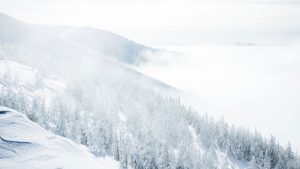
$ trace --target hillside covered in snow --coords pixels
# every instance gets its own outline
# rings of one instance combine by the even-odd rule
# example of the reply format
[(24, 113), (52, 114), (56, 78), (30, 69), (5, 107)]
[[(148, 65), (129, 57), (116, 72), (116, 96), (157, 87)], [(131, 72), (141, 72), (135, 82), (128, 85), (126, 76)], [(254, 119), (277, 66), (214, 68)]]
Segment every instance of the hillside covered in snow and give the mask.
[(98, 53), (100, 53), (106, 56), (121, 62), (128, 64), (134, 64), (134, 65), (146, 62), (146, 57), (144, 56), (153, 53), (158, 52), (158, 50), (139, 44), (128, 39), (108, 31), (103, 30), (89, 27), (80, 27), (62, 26), (42, 25), (38, 25), (38, 27), (49, 32), (57, 35), (61, 37), (93, 50)]
[(117, 169), (119, 163), (108, 157), (104, 158), (96, 157), (88, 151), (86, 147), (76, 144), (70, 140), (50, 133), (28, 119), (25, 115), (5, 107), (0, 107), (0, 164), (0, 169), (21, 169), (19, 168), (28, 169), (38, 169), (42, 168), (47, 169), (59, 168), (72, 169), (76, 168), (81, 169), (87, 168), (92, 169), (106, 168)]
[[(87, 28), (56, 31), (25, 23), (0, 13), (0, 104), (23, 113), (32, 121), (44, 128), (31, 126), (37, 126), (18, 113), (2, 108), (4, 113), (0, 114), (1, 122), (0, 134), (2, 142), (0, 142), (0, 154), (8, 157), (1, 159), (6, 163), (0, 163), (5, 168), (12, 168), (18, 164), (17, 158), (31, 151), (35, 151), (35, 147), (25, 147), (29, 144), (37, 143), (45, 147), (51, 144), (58, 150), (66, 153), (67, 158), (77, 158), (76, 154), (81, 151), (80, 155), (90, 154), (84, 150), (78, 148), (82, 145), (87, 146), (90, 152), (98, 156), (111, 156), (119, 162), (120, 168), (153, 169), (190, 169), (194, 168), (215, 169), (274, 169), (299, 168), (299, 159), (289, 146), (282, 146), (278, 144), (274, 137), (267, 139), (262, 137), (259, 132), (253, 132), (227, 124), (223, 119), (213, 119), (206, 115), (202, 116), (191, 108), (182, 104), (179, 96), (181, 92), (168, 85), (144, 75), (125, 66), (122, 59), (110, 59), (112, 56), (97, 47), (103, 37), (99, 35), (90, 38), (90, 34), (96, 35), (98, 31)], [(49, 156), (62, 156), (55, 151), (44, 151), (46, 160), (43, 165), (50, 166), (57, 162)], [(15, 154), (5, 153), (11, 142), (16, 140), (24, 144), (26, 152), (20, 151), (18, 147), (11, 147)], [(16, 127), (16, 132), (23, 125), (29, 126), (22, 136), (7, 132), (8, 126)], [(142, 45), (130, 43), (130, 47), (121, 45), (127, 50), (126, 59), (133, 49), (139, 51)], [(112, 39), (112, 46), (129, 42), (118, 37)], [(62, 144), (67, 144), (67, 150), (60, 150)], [(55, 137), (58, 143), (52, 142), (51, 137)], [(32, 152), (33, 156), (41, 156)], [(74, 168), (81, 168), (77, 164)], [(75, 142), (71, 143), (67, 138)], [(99, 168), (103, 168), (100, 162)], [(63, 136), (58, 137), (52, 134)], [(23, 121), (19, 122), (20, 117)]]

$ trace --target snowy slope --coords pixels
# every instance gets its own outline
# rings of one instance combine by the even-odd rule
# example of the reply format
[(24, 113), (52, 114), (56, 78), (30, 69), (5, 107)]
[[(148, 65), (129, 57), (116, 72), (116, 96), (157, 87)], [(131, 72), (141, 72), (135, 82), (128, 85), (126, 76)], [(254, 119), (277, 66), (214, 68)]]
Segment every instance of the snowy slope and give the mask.
[(87, 150), (84, 146), (78, 145), (67, 139), (50, 133), (28, 119), (22, 114), (8, 108), (0, 107), (0, 168), (3, 169), (42, 169), (40, 168), (47, 169), (61, 168), (68, 169), (87, 169), (85, 168), (94, 169), (117, 169), (119, 163), (108, 157), (106, 158), (97, 158)]
[[(10, 78), (17, 79), (17, 81), (18, 85), (29, 88), (30, 86), (34, 86), (37, 70), (35, 70), (30, 67), (20, 64), (16, 62), (7, 61), (3, 60), (0, 60), (0, 77), (6, 76), (5, 75), (6, 73), (8, 77), (13, 75), (14, 76)], [(8, 76), (7, 72), (8, 73), (10, 74)]]
[[(0, 98), (1, 104), (18, 110), (37, 123), (53, 133), (65, 137), (89, 147), (93, 153), (101, 155), (112, 155), (119, 161), (122, 168), (157, 168), (161, 169), (170, 168), (197, 168), (238, 169), (255, 166), (266, 166), (271, 164), (270, 160), (274, 156), (284, 154), (289, 154), (288, 160), (282, 162), (284, 167), (295, 159), (291, 152), (279, 146), (275, 146), (277, 142), (273, 138), (269, 141), (247, 131), (230, 127), (222, 121), (217, 121), (201, 116), (190, 108), (185, 107), (177, 96), (177, 90), (167, 85), (131, 69), (107, 57), (86, 45), (77, 43), (66, 37), (61, 37), (60, 33), (50, 33), (45, 29), (19, 21), (5, 15), (0, 15), (0, 61), (0, 71), (1, 79)], [(2, 137), (3, 149), (9, 149), (10, 143), (22, 143), (21, 150), (30, 151), (28, 155), (42, 156), (35, 151), (37, 144), (43, 148), (53, 146), (49, 152), (53, 156), (60, 156), (60, 152), (70, 159), (77, 159), (79, 150), (70, 144), (60, 141), (53, 143), (49, 137), (41, 134), (43, 143), (34, 144), (39, 141), (35, 136), (31, 136), (32, 132), (24, 132), (21, 136), (12, 132)], [(5, 162), (5, 168), (15, 165), (11, 162), (23, 157), (20, 157), (19, 145), (12, 153), (8, 152), (2, 156), (9, 156)], [(49, 166), (61, 163), (49, 157)], [(19, 116), (8, 116), (4, 113), (4, 117), (12, 117), (11, 121), (19, 119)], [(67, 144), (66, 149), (59, 150), (62, 144)], [(14, 127), (15, 122), (3, 122)], [(27, 131), (30, 127), (20, 127)], [(273, 166), (277, 165), (277, 162), (272, 161)], [(10, 128), (5, 126), (2, 131)], [(279, 153), (268, 153), (270, 151)], [(254, 144), (248, 140), (253, 140)]]
[[(55, 76), (54, 75), (50, 77), (46, 78), (40, 77), (39, 72), (40, 73), (38, 69), (33, 68), (17, 62), (6, 60), (0, 60), (0, 77), (2, 78), (5, 76), (10, 76), (8, 77), (16, 80), (15, 86), (16, 85), (28, 88), (36, 87), (38, 80), (42, 80), (44, 85), (48, 87), (49, 89), (58, 91), (63, 90), (64, 90), (65, 86), (65, 82), (64, 81), (61, 77)], [(41, 78), (43, 79), (38, 79)]]
[[(46, 25), (36, 25), (25, 23), (4, 14), (0, 13), (0, 42), (6, 42), (19, 43), (21, 42), (27, 46), (39, 46), (40, 50), (46, 50), (51, 53), (50, 48), (56, 55), (60, 53), (65, 54), (64, 50), (70, 55), (74, 55), (86, 53), (89, 51), (89, 55), (93, 54), (105, 56), (123, 63), (134, 64), (139, 64), (139, 63), (147, 60), (143, 55), (157, 51), (154, 49), (137, 43), (126, 38), (110, 32), (99, 29), (87, 27), (54, 26)], [(74, 52), (71, 50), (75, 45), (77, 48)]]
[(141, 62), (146, 61), (144, 55), (151, 52), (155, 52), (155, 50), (151, 48), (137, 43), (121, 36), (108, 31), (103, 30), (95, 28), (87, 27), (81, 27), (61, 26), (39, 25), (39, 27), (45, 30), (56, 34), (64, 38), (76, 43), (84, 46), (104, 55), (112, 58), (124, 63), (133, 64), (138, 64)]
[[(0, 59), (12, 60), (23, 63), (25, 65), (38, 69), (44, 73), (49, 74), (55, 74), (65, 78), (74, 80), (75, 79), (92, 78), (96, 77), (102, 80), (110, 81), (115, 80), (120, 81), (120, 83), (129, 83), (142, 84), (153, 87), (167, 89), (171, 89), (173, 88), (156, 80), (143, 75), (136, 71), (127, 67), (111, 58), (106, 56), (104, 52), (97, 52), (98, 48), (87, 45), (77, 43), (70, 39), (61, 37), (59, 33), (54, 33), (39, 26), (26, 23), (0, 13)], [(118, 37), (116, 38), (109, 38), (114, 42), (110, 45), (117, 48), (109, 50), (114, 51), (120, 50), (118, 48), (129, 50), (128, 46), (138, 51), (145, 47), (126, 40), (116, 35), (108, 35), (111, 37)], [(95, 43), (100, 43), (102, 37), (97, 37), (90, 42), (95, 41)], [(91, 34), (88, 28), (87, 30), (88, 38), (89, 38)], [(124, 40), (128, 45), (123, 46), (118, 44), (123, 44)], [(96, 34), (98, 34), (98, 30), (96, 30)], [(128, 52), (132, 53), (131, 49)], [(101, 47), (104, 49), (107, 47)]]
[[(17, 168), (21, 167), (30, 168), (33, 162), (37, 168), (44, 166), (51, 168), (60, 167), (68, 168), (85, 167), (72, 162), (74, 159), (81, 164), (92, 164), (87, 168), (92, 168), (102, 161), (111, 167), (118, 165), (111, 159), (98, 159), (96, 164), (93, 158), (88, 157), (86, 150), (78, 150), (73, 142), (68, 144), (64, 142), (66, 139), (50, 134), (36, 124), (29, 121), (24, 115), (9, 109), (1, 107), (1, 111), (12, 111), (12, 113), (5, 113), (1, 114), (0, 128), (1, 146), (0, 154), (4, 168)], [(17, 83), (9, 85), (14, 90), (20, 88), (24, 89), (25, 95), (33, 98), (37, 96), (45, 97), (47, 107), (51, 106), (52, 99), (56, 97), (65, 90), (65, 84), (64, 80), (58, 77), (52, 78), (42, 78), (43, 83), (38, 86), (36, 81), (38, 70), (12, 61), (0, 61), (0, 82), (4, 83), (3, 78), (8, 69), (12, 79), (17, 79)], [(207, 149), (202, 143), (194, 127), (188, 125), (187, 135), (192, 138), (191, 146), (195, 148), (195, 153), (199, 153), (203, 157), (209, 156), (209, 158), (218, 159), (217, 163), (220, 169), (225, 165), (230, 169), (237, 169), (244, 168), (245, 164), (230, 158), (223, 152), (217, 149)], [(135, 116), (139, 114), (127, 114), (135, 109), (128, 107), (129, 111), (119, 112), (115, 118), (112, 114), (112, 119), (119, 118), (120, 122), (120, 127), (127, 129), (125, 124)], [(122, 103), (123, 93), (129, 92), (134, 93), (128, 87), (129, 91), (115, 91), (120, 94), (121, 98), (115, 98), (102, 107), (102, 111), (115, 106), (118, 102)], [(57, 125), (55, 121), (50, 121), (47, 125), (49, 130), (56, 132)], [(152, 105), (146, 100), (139, 100), (140, 103), (133, 103), (134, 105), (145, 104)], [(89, 127), (90, 134), (97, 134), (97, 128)], [(54, 118), (57, 117), (62, 118), (58, 111), (53, 114), (47, 114)], [(181, 156), (180, 152), (175, 148), (174, 153), (178, 160)], [(108, 87), (101, 89), (108, 92), (115, 89)], [(97, 153), (98, 148), (91, 148), (93, 152)], [(102, 97), (107, 98), (104, 91), (102, 91)], [(136, 101), (129, 97), (127, 100), (134, 102)], [(4, 99), (0, 94), (0, 101)], [(38, 120), (40, 125), (44, 121)], [(82, 123), (79, 120), (74, 123)], [(157, 119), (152, 122), (156, 124)], [(161, 133), (159, 130), (154, 132)], [(3, 87), (8, 84), (2, 84)], [(12, 128), (9, 124), (13, 124)], [(92, 118), (95, 118), (93, 114)]]
[(17, 92), (21, 91), (27, 96), (29, 96), (30, 101), (34, 97), (44, 97), (46, 106), (48, 106), (51, 104), (51, 100), (56, 96), (60, 94), (65, 90), (66, 84), (63, 78), (57, 76), (41, 77), (40, 72), (36, 69), (16, 62), (5, 60), (0, 60), (0, 88), (9, 86), (13, 91)]

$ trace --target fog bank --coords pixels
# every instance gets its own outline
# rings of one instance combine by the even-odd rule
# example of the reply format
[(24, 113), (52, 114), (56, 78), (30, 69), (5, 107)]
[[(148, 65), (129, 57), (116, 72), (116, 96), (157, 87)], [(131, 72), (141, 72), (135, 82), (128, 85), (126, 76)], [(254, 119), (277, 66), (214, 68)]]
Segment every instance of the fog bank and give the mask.
[(138, 69), (142, 72), (148, 75), (161, 80), (186, 92), (189, 97), (183, 97), (184, 101), (196, 108), (202, 113), (206, 112), (210, 115), (218, 117), (224, 116), (225, 120), (243, 127), (248, 127), (252, 130), (256, 129), (261, 132), (266, 136), (273, 134), (282, 144), (286, 144), (289, 140), (299, 151), (300, 147), (300, 136), (296, 134), (299, 128), (300, 109), (299, 105), (300, 91), (300, 59), (298, 55), (300, 51), (299, 44), (293, 44), (285, 46), (217, 46), (164, 46), (164, 48), (179, 52), (176, 54), (164, 54), (157, 56), (149, 56), (150, 60), (148, 64), (140, 66)]

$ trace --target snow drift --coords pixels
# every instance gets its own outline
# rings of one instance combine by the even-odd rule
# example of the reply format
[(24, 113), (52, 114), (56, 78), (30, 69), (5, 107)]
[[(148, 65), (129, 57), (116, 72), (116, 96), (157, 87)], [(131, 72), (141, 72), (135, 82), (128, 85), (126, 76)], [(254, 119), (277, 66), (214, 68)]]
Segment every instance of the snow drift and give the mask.
[(40, 169), (40, 168), (47, 169), (59, 168), (72, 169), (99, 169), (118, 168), (118, 163), (110, 158), (97, 158), (87, 150), (87, 148), (81, 145), (78, 145), (67, 139), (50, 133), (25, 117), (25, 115), (8, 108), (0, 107), (0, 168), (7, 169), (35, 169), (33, 168)]

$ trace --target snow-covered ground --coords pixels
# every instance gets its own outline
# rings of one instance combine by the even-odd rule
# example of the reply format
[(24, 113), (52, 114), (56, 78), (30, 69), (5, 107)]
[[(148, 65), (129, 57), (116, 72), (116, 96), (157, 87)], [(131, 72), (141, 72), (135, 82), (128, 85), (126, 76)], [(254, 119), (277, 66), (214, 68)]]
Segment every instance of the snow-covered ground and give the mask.
[(20, 63), (3, 60), (0, 60), (0, 77), (2, 77), (6, 74), (9, 76), (13, 75), (12, 79), (16, 79), (17, 83), (19, 83), (19, 85), (29, 87), (29, 86), (33, 86), (36, 79), (35, 80), (36, 74), (36, 70), (35, 70), (30, 67), (20, 64)]
[(86, 147), (76, 144), (70, 140), (50, 133), (25, 117), (25, 115), (8, 108), (0, 107), (0, 168), (3, 169), (42, 169), (52, 169), (56, 168), (71, 169), (115, 169), (119, 168), (118, 162), (109, 157), (102, 158), (96, 157), (88, 151)]
[[(0, 161), (4, 168), (15, 169), (22, 167), (26, 169), (32, 168), (32, 164), (38, 168), (82, 168), (86, 167), (91, 169), (99, 167), (104, 168), (118, 168), (118, 163), (110, 157), (103, 158), (95, 157), (82, 145), (78, 145), (67, 139), (59, 136), (54, 135), (29, 120), (22, 114), (10, 109), (1, 106), (0, 126), (1, 146), (0, 155), (2, 160)], [(65, 90), (66, 86), (64, 79), (56, 76), (41, 79), (43, 84), (38, 85), (37, 80), (38, 70), (13, 61), (0, 61), (1, 70), (0, 71), (0, 79), (3, 79), (5, 75), (8, 71), (11, 79), (16, 79), (17, 83), (10, 86), (14, 89), (22, 88), (26, 95), (31, 96), (39, 95), (45, 98), (46, 105), (50, 106), (53, 98)], [(225, 162), (228, 167), (237, 169), (242, 168), (238, 161), (229, 159), (227, 155), (218, 150), (208, 150), (202, 145), (201, 140), (192, 126), (187, 126), (193, 139), (193, 145), (199, 153), (203, 156), (209, 155), (218, 160), (218, 164), (222, 166)], [(123, 125), (124, 129), (126, 128), (127, 117), (123, 112), (119, 112), (118, 116)], [(175, 155), (178, 158), (182, 155), (174, 149)], [(75, 164), (73, 161), (79, 162)]]
[(57, 95), (61, 93), (65, 90), (66, 85), (64, 79), (60, 77), (56, 76), (48, 77), (39, 77), (39, 72), (38, 70), (28, 66), (13, 61), (5, 60), (0, 60), (0, 79), (2, 79), (0, 82), (0, 87), (7, 85), (8, 84), (3, 84), (5, 78), (13, 79), (14, 83), (14, 84), (9, 85), (16, 90), (21, 90), (28, 96), (40, 96), (45, 97), (46, 106), (49, 106), (51, 104), (51, 100)]

